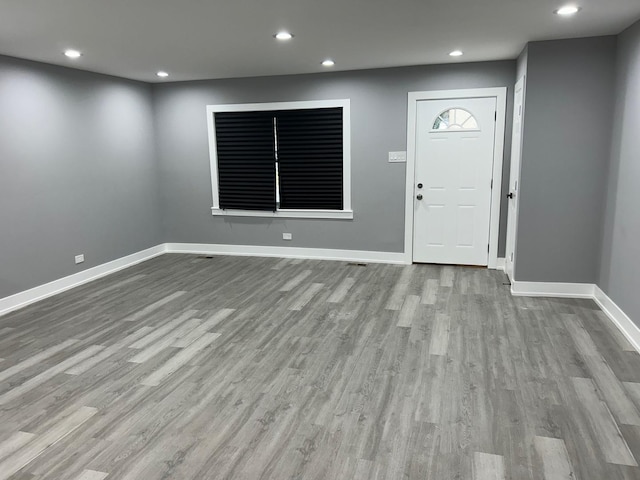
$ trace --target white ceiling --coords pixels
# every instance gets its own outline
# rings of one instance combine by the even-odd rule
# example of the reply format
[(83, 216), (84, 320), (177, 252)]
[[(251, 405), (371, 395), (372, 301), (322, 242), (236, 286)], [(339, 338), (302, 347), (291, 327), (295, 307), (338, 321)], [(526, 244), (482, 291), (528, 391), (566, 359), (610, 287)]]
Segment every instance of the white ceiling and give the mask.
[[(527, 41), (616, 34), (640, 18), (640, 0), (576, 0), (583, 11), (569, 19), (552, 14), (564, 0), (0, 0), (0, 53), (8, 55), (151, 82), (318, 72), (329, 70), (319, 64), (326, 56), (335, 59), (337, 65), (330, 70), (350, 70), (381, 67), (506, 59), (515, 59)], [(296, 37), (287, 43), (276, 41), (271, 35), (282, 29), (290, 30)], [(77, 48), (85, 54), (74, 62), (61, 55), (65, 48)], [(461, 48), (466, 54), (458, 59), (449, 58), (448, 52)], [(165, 81), (156, 77), (155, 72), (163, 68), (171, 74)]]

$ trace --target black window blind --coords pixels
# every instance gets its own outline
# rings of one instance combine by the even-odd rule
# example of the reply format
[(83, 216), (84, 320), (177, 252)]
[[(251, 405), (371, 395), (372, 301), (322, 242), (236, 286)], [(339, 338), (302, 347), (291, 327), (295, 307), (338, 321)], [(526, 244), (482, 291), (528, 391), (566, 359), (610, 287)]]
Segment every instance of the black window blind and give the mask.
[(280, 203), (280, 209), (296, 209), (343, 210), (343, 112), (341, 107), (293, 110), (242, 112), (215, 112), (215, 124), (218, 168), (218, 186), (220, 209), (231, 209), (276, 211), (276, 155), (278, 164)]
[(278, 146), (280, 201), (280, 209), (310, 209), (343, 210), (343, 113), (341, 107), (328, 108), (293, 110), (276, 112), (276, 119)]
[(276, 179), (275, 156), (274, 121), (273, 112), (219, 112), (215, 113), (215, 124), (218, 170), (218, 189), (220, 208), (230, 209), (276, 211), (276, 202), (275, 185)]

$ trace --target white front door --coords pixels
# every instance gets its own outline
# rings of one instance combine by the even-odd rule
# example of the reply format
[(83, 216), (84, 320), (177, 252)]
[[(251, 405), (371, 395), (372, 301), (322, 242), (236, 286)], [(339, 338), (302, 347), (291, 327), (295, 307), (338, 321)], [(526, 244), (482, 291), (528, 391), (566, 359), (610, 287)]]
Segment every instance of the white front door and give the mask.
[(491, 214), (491, 201), (496, 119), (496, 97), (418, 101), (416, 124), (416, 158), (414, 188), (414, 225), (413, 258), (414, 262), (471, 265), (487, 265)]
[(525, 80), (523, 76), (516, 84), (515, 88), (511, 160), (510, 177), (508, 199), (508, 216), (505, 267), (505, 270), (512, 282), (513, 280), (515, 265), (515, 255), (517, 228), (518, 193), (520, 175), (523, 113), (524, 91), (524, 84)]

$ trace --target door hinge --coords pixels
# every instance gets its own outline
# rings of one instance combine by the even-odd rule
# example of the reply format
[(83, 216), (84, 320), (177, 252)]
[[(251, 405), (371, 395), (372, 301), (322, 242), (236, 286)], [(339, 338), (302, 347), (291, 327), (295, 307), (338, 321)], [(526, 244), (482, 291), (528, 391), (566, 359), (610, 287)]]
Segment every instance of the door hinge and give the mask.
[(493, 189), (493, 179), (491, 179), (491, 189)]
[(495, 111), (494, 120), (495, 121), (497, 121), (497, 111)]
[(490, 246), (488, 243), (487, 250), (488, 254), (490, 251)]

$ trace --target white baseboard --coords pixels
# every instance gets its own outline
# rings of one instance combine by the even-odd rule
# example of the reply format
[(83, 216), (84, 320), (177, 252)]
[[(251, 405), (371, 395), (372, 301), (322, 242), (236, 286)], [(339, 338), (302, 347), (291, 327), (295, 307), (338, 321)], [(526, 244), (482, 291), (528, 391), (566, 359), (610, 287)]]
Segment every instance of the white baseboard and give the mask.
[(572, 283), (537, 282), (513, 281), (511, 288), (512, 295), (517, 296), (542, 297), (571, 298), (594, 298), (594, 284)]
[(90, 268), (82, 271), (10, 296), (0, 299), (0, 316), (46, 298), (102, 277), (165, 253), (166, 248), (163, 244)]
[(618, 328), (629, 341), (636, 350), (640, 353), (640, 329), (625, 313), (615, 302), (608, 297), (609, 296), (596, 285), (594, 288), (594, 300), (602, 310)]
[(497, 262), (495, 268), (497, 270), (503, 271), (504, 273), (506, 266), (506, 259), (504, 258), (499, 258), (501, 257), (497, 258)]
[(269, 257), (317, 259), (374, 263), (407, 264), (404, 253), (348, 250), (290, 247), (264, 246), (240, 245), (210, 244), (166, 243), (166, 249), (167, 253), (182, 253), (212, 255), (250, 256)]
[(517, 296), (542, 297), (573, 298), (585, 298), (594, 300), (601, 309), (614, 324), (629, 341), (636, 351), (640, 352), (640, 328), (625, 313), (616, 303), (611, 300), (596, 284), (562, 283), (528, 282), (513, 281), (511, 289), (512, 295)]

